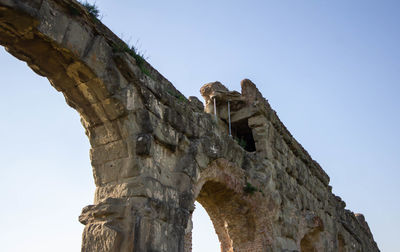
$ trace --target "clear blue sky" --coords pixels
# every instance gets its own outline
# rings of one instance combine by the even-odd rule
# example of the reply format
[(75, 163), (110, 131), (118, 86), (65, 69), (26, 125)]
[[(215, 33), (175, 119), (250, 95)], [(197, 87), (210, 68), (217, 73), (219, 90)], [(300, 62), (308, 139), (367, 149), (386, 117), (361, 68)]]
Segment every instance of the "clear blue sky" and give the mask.
[[(149, 58), (149, 62), (187, 96), (192, 95), (200, 97), (198, 89), (205, 83), (219, 80), (231, 89), (240, 90), (240, 81), (245, 78), (253, 80), (294, 136), (322, 166), (330, 176), (333, 192), (343, 198), (351, 211), (364, 213), (380, 249), (385, 252), (397, 252), (400, 221), (400, 147), (400, 31), (400, 1), (340, 0), (321, 1), (313, 0), (229, 1), (118, 1), (96, 0), (102, 15), (102, 21), (117, 34), (134, 44), (139, 40), (139, 46)], [(82, 208), (93, 201), (94, 186), (89, 159), (89, 145), (77, 113), (67, 106), (61, 94), (56, 92), (45, 79), (36, 75), (23, 63), (13, 58), (0, 49), (1, 80), (0, 105), (1, 120), (0, 129), (2, 166), (0, 170), (2, 196), (0, 242), (4, 251), (79, 251), (83, 226), (77, 220)], [(213, 231), (202, 230), (206, 215), (196, 210), (194, 251), (215, 251), (201, 246), (211, 244)]]

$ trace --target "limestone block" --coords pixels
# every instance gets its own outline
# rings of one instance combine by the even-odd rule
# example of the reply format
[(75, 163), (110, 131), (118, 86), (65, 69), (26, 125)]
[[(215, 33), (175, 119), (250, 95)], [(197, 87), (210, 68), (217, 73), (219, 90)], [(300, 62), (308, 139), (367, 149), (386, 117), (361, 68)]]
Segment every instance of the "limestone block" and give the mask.
[(94, 113), (95, 116), (94, 117), (99, 119), (101, 123), (109, 122), (108, 121), (112, 118), (109, 118), (102, 103), (98, 103), (94, 104), (91, 104), (87, 106), (90, 107)]
[[(84, 62), (88, 65), (97, 76), (101, 77), (105, 77), (105, 73), (107, 73), (107, 68), (111, 61), (112, 57), (112, 49), (104, 37), (100, 36), (96, 36), (90, 41), (89, 45), (89, 49), (85, 49), (85, 54), (82, 58)], [(71, 34), (71, 44), (78, 43), (84, 39), (76, 38), (75, 40), (74, 36), (81, 36), (77, 33), (74, 35)], [(82, 50), (83, 46), (81, 46), (79, 50)], [(81, 32), (85, 32), (83, 29)], [(111, 89), (107, 91), (112, 91)], [(107, 83), (104, 84), (107, 86)], [(80, 47), (75, 47), (78, 48)]]
[(129, 140), (130, 137), (135, 136), (139, 134), (151, 133), (152, 129), (150, 123), (150, 129), (143, 130), (143, 129), (140, 124), (149, 123), (145, 121), (139, 121), (139, 119), (148, 119), (148, 115), (147, 112), (141, 113), (141, 111), (146, 111), (144, 110), (139, 110), (132, 113), (128, 113), (127, 115), (116, 120), (121, 137), (127, 139), (127, 141), (129, 148), (131, 154), (132, 150), (136, 147), (129, 145), (133, 142)]
[(194, 96), (190, 96), (188, 99), (191, 104), (196, 110), (196, 111), (201, 112), (205, 111), (204, 110), (204, 106), (202, 102), (196, 97)]
[(35, 9), (37, 11), (40, 7), (41, 6), (43, 1), (39, 0), (22, 0), (18, 1), (21, 2), (25, 4), (26, 5), (27, 5), (33, 9)]
[(294, 252), (299, 251), (297, 247), (296, 242), (292, 239), (284, 237), (278, 237), (276, 238), (276, 242), (277, 250), (275, 251), (290, 252)]
[(112, 228), (103, 223), (97, 223), (86, 225), (83, 234), (82, 252), (87, 252), (99, 251), (103, 252), (115, 252), (120, 251), (120, 246), (122, 239), (122, 235), (119, 231)]
[(91, 159), (92, 164), (95, 165), (114, 160), (122, 158), (128, 157), (127, 147), (125, 141), (121, 140), (117, 141), (113, 142), (94, 148), (93, 147), (90, 151)]
[(78, 57), (84, 56), (86, 48), (92, 46), (93, 35), (90, 27), (74, 20), (69, 20), (69, 22), (65, 33), (63, 37), (62, 44), (63, 46), (72, 52)]
[(126, 90), (126, 97), (125, 101), (127, 101), (124, 103), (128, 111), (133, 111), (139, 109), (143, 109), (144, 106), (137, 90), (137, 89), (131, 86), (129, 86)]
[(40, 17), (41, 17), (39, 25), (37, 28), (39, 31), (52, 39), (59, 44), (62, 44), (64, 37), (68, 27), (70, 21), (68, 17), (61, 10), (57, 9), (48, 2), (44, 1), (41, 5), (39, 12)]
[(80, 92), (85, 98), (89, 103), (94, 104), (99, 102), (99, 100), (96, 96), (96, 95), (86, 84), (82, 83), (83, 84), (79, 84), (77, 87)]
[(120, 179), (124, 179), (134, 177), (139, 175), (140, 173), (137, 160), (133, 158), (124, 158), (105, 162), (104, 164), (94, 165), (93, 168), (93, 172), (95, 184), (101, 186), (111, 182), (114, 182)]
[(267, 118), (263, 115), (258, 115), (249, 118), (248, 123), (250, 128), (256, 128), (260, 127), (265, 129), (268, 123), (268, 122)]
[[(195, 160), (195, 154), (194, 152), (190, 152), (181, 156), (177, 162), (176, 161), (175, 172), (181, 172), (187, 175), (187, 178), (184, 180), (189, 179), (189, 183), (192, 183), (191, 179), (195, 178), (197, 177), (199, 168)], [(190, 187), (188, 183), (184, 188), (189, 189), (190, 189)], [(181, 178), (181, 176), (178, 177)]]
[(124, 211), (126, 206), (126, 202), (122, 201), (121, 199), (115, 198), (106, 198), (105, 200), (100, 202), (95, 205), (91, 205), (84, 207), (81, 214), (79, 217), (79, 221), (83, 224), (93, 223), (100, 222), (112, 222), (113, 219), (118, 219), (124, 217)]
[[(258, 111), (256, 108), (252, 107), (246, 107), (239, 110), (231, 112), (231, 120), (232, 122), (236, 122), (247, 118), (250, 118), (258, 112)], [(226, 113), (220, 113), (220, 117), (221, 115), (224, 119), (228, 117), (227, 116), (223, 117), (223, 115), (227, 115), (227, 111)], [(251, 127), (250, 124), (249, 126)]]
[(103, 107), (108, 119), (110, 120), (114, 120), (124, 115), (125, 115), (126, 112), (125, 107), (121, 101), (116, 96), (112, 96), (112, 97), (107, 98), (101, 102), (102, 106)]
[(107, 88), (105, 84), (101, 79), (97, 78), (92, 78), (94, 79), (89, 79), (89, 81), (85, 82), (85, 85), (90, 89), (92, 93), (94, 93), (98, 101), (102, 101), (111, 96), (113, 94)]
[(118, 126), (116, 122), (106, 122), (104, 124), (90, 128), (87, 131), (88, 136), (91, 144), (94, 147), (116, 141), (121, 139), (121, 136), (119, 132)]
[[(169, 149), (172, 151), (175, 151), (180, 139), (180, 135), (174, 128), (170, 127), (167, 125), (163, 127), (162, 128), (156, 119), (153, 125), (155, 126), (153, 131), (154, 137), (157, 141), (164, 145)], [(151, 118), (154, 119), (156, 118)]]

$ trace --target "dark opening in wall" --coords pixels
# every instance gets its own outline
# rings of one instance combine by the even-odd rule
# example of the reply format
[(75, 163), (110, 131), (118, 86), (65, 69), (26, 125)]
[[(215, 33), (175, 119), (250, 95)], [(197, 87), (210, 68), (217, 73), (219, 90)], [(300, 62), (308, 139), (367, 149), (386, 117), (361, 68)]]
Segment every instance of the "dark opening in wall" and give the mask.
[(338, 236), (338, 252), (345, 252), (345, 242), (343, 237), (340, 233)]
[(251, 128), (248, 125), (248, 120), (247, 118), (236, 122), (233, 122), (231, 126), (232, 128), (232, 134), (233, 138), (237, 141), (239, 145), (247, 151), (252, 152), (256, 151), (255, 144)]

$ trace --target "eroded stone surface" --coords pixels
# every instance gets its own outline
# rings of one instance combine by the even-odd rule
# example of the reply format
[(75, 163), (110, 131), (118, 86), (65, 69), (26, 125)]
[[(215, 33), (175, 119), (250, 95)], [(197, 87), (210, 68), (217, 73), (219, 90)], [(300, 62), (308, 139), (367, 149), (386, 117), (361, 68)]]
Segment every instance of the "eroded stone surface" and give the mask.
[[(219, 82), (209, 83), (201, 88), (205, 106), (195, 97), (186, 98), (166, 79), (148, 64), (138, 62), (126, 52), (115, 50), (122, 41), (97, 20), (90, 16), (80, 4), (72, 0), (0, 0), (0, 44), (16, 57), (24, 61), (38, 74), (47, 77), (52, 85), (64, 94), (67, 103), (79, 112), (91, 145), (90, 155), (96, 186), (95, 203), (83, 209), (79, 221), (85, 225), (81, 251), (191, 251), (191, 217), (196, 199), (204, 206), (210, 216), (221, 243), (221, 251), (379, 251), (364, 217), (345, 209), (345, 203), (332, 193), (328, 176), (292, 136), (251, 81), (243, 79), (241, 93), (229, 90)], [(229, 103), (232, 136), (229, 136), (228, 101)]]

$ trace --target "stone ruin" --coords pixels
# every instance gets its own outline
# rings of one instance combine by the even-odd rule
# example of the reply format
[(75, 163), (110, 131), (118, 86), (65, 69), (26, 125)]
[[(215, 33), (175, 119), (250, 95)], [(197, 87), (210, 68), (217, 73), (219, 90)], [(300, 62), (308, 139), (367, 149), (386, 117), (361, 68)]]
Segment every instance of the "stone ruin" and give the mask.
[(124, 43), (99, 21), (92, 16), (75, 0), (0, 0), (0, 43), (15, 57), (26, 62), (30, 68), (38, 74), (47, 77), (53, 87), (64, 94), (67, 104), (79, 112), (91, 146), (90, 155), (96, 187), (94, 204), (84, 208), (78, 220), (85, 225), (81, 251), (127, 251), (176, 252), (191, 251), (191, 219), (195, 200), (202, 204), (211, 218), (223, 252), (290, 251), (353, 251), (358, 252), (379, 251), (364, 216), (345, 209), (345, 203), (332, 193), (328, 176), (292, 136), (251, 81), (243, 79), (241, 93), (230, 91), (219, 82), (208, 83), (200, 89), (206, 106), (195, 97), (186, 98), (166, 79), (147, 63), (121, 47)]

